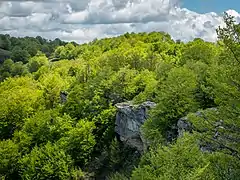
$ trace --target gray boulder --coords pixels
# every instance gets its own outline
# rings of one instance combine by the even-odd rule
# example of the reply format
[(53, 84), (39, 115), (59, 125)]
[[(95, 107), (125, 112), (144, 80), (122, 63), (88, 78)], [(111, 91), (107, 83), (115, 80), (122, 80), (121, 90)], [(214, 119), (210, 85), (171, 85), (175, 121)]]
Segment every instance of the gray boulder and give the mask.
[(60, 94), (60, 98), (61, 104), (63, 104), (67, 102), (68, 93), (65, 91), (61, 91)]
[(155, 107), (157, 105), (153, 102), (148, 101), (139, 105), (135, 105), (131, 102), (129, 102), (119, 103), (115, 105), (117, 107), (117, 111), (115, 125), (115, 131), (119, 136), (121, 141), (130, 146), (137, 149), (138, 151), (142, 152), (146, 149), (147, 143), (142, 136), (141, 127), (148, 117), (148, 110)]
[[(193, 128), (193, 127), (188, 118), (186, 117), (182, 117), (184, 118), (179, 119), (177, 123), (177, 125), (178, 137), (184, 136), (183, 135), (183, 133), (186, 132), (191, 132)], [(204, 119), (205, 119), (204, 111), (201, 111), (197, 111), (195, 114), (195, 115)], [(209, 108), (205, 110), (206, 111), (217, 111), (217, 108)]]
[(184, 132), (186, 131), (190, 132), (192, 129), (192, 124), (189, 122), (187, 117), (182, 117), (184, 118), (179, 119), (177, 123), (177, 125), (178, 137), (182, 137)]
[[(218, 120), (220, 121), (216, 121), (215, 124), (212, 124), (212, 129), (208, 129), (206, 126), (205, 133), (208, 132), (208, 135), (210, 135), (208, 141), (204, 141), (202, 138), (202, 142), (198, 145), (200, 145), (200, 149), (204, 152), (209, 151), (209, 152), (214, 151), (218, 149), (221, 149), (220, 144), (220, 143), (216, 143), (216, 142), (220, 141), (221, 143), (227, 140), (228, 139), (223, 136), (224, 135), (220, 136), (219, 129), (224, 129), (222, 120)], [(179, 119), (177, 123), (177, 125), (178, 137), (182, 137), (185, 131), (186, 132), (192, 132), (193, 129), (197, 130), (196, 129), (190, 121), (191, 120), (187, 118), (189, 117), (184, 117), (180, 119)], [(199, 111), (193, 114), (197, 115), (196, 116), (201, 118), (202, 120), (207, 121), (208, 119), (206, 115), (206, 113), (211, 112), (217, 112), (218, 114), (218, 109), (216, 108), (208, 108), (203, 111)]]

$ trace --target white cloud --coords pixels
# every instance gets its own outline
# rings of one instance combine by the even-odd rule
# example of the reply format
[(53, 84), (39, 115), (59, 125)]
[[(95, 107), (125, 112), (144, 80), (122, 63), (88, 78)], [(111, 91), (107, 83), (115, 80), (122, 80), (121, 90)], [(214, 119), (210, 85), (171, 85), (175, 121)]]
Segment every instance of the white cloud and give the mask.
[[(216, 35), (215, 30), (218, 26), (223, 24), (222, 16), (215, 13), (200, 14), (180, 7), (178, 0), (44, 0), (31, 0), (33, 1), (19, 0), (11, 1), (1, 0), (0, 5), (0, 33), (8, 33), (15, 36), (35, 36), (40, 35), (52, 39), (58, 37), (64, 40), (70, 41), (74, 40), (80, 43), (92, 40), (95, 38), (99, 38), (113, 36), (129, 32), (136, 32), (165, 31), (171, 34), (174, 39), (179, 39), (187, 41), (197, 37), (210, 41), (216, 40)], [(237, 17), (237, 20), (240, 21), (240, 14), (233, 10), (229, 10), (228, 13)]]

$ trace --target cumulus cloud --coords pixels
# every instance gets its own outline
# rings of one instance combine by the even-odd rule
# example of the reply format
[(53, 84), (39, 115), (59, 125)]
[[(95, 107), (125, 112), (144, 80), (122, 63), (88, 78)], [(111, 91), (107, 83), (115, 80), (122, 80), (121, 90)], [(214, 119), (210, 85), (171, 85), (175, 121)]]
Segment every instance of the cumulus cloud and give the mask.
[[(35, 36), (40, 35), (46, 38), (53, 39), (58, 37), (64, 40), (71, 41), (76, 41), (80, 43), (90, 41), (96, 38), (108, 37), (122, 34), (126, 32), (136, 32), (165, 31), (171, 34), (174, 39), (180, 39), (186, 41), (199, 37), (209, 41), (217, 40), (215, 30), (218, 25), (223, 25), (222, 16), (213, 12), (204, 14), (200, 14), (181, 7), (179, 0), (31, 0), (13, 0), (9, 1), (5, 0), (1, 0), (0, 5), (0, 33), (7, 33), (16, 36)], [(229, 10), (228, 13), (235, 16), (240, 22), (240, 17), (239, 13), (233, 10)]]

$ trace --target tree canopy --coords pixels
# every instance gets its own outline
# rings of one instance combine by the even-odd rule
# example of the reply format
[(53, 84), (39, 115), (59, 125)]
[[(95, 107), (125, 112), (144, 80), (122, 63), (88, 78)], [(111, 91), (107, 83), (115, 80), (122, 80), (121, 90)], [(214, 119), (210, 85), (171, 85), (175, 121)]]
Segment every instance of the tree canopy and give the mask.
[[(235, 180), (240, 178), (240, 69), (239, 53), (240, 25), (235, 22), (232, 16), (225, 14), (224, 19), (226, 26), (217, 28), (218, 41), (214, 43), (206, 42), (201, 39), (195, 39), (189, 42), (174, 41), (169, 34), (162, 32), (140, 33), (129, 33), (116, 37), (102, 39), (79, 45), (71, 42), (67, 43), (57, 39), (51, 41), (38, 36), (34, 38), (30, 37), (18, 38), (7, 35), (0, 35), (0, 179), (85, 179), (93, 177), (100, 179), (122, 180), (126, 179), (139, 180), (183, 180), (203, 180), (224, 179)], [(115, 135), (114, 131), (116, 111), (115, 104), (120, 102), (131, 101), (138, 104), (149, 100), (155, 102), (157, 106), (149, 112), (149, 117), (142, 127), (143, 136), (149, 143), (149, 149), (143, 154), (121, 142)], [(181, 136), (177, 136), (176, 126), (179, 119), (184, 117), (191, 125), (191, 131), (185, 132)]]

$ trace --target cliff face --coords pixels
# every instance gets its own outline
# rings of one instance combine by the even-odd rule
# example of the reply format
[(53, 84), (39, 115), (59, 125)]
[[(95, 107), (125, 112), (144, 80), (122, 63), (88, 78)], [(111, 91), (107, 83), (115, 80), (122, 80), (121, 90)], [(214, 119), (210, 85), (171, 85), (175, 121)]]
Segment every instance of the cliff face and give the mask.
[[(140, 152), (144, 152), (148, 146), (148, 142), (145, 140), (141, 131), (141, 127), (147, 119), (148, 117), (148, 111), (156, 106), (157, 105), (153, 102), (147, 101), (141, 104), (135, 105), (131, 102), (127, 102), (121, 103), (116, 104), (117, 111), (115, 123), (115, 131), (118, 135), (120, 140), (121, 141), (125, 144), (131, 146), (129, 147), (135, 148)], [(173, 126), (172, 131), (168, 132), (169, 136), (168, 141), (170, 142), (171, 140), (182, 136), (184, 132), (191, 132), (194, 128), (191, 122), (187, 117), (183, 117), (178, 120), (176, 125)], [(213, 148), (211, 144), (206, 145), (208, 146), (202, 146), (201, 144), (201, 149), (204, 151), (208, 151)], [(203, 113), (199, 111), (194, 114), (199, 117), (204, 117)], [(207, 110), (213, 111), (216, 111), (216, 108), (211, 108)]]
[(142, 135), (141, 129), (140, 128), (148, 117), (148, 110), (155, 107), (157, 105), (153, 102), (148, 101), (138, 105), (133, 105), (132, 102), (119, 103), (114, 106), (116, 106), (118, 110), (116, 116), (115, 127), (115, 131), (119, 136), (121, 141), (132, 147), (137, 149), (138, 151), (143, 152), (146, 147), (146, 143)]

